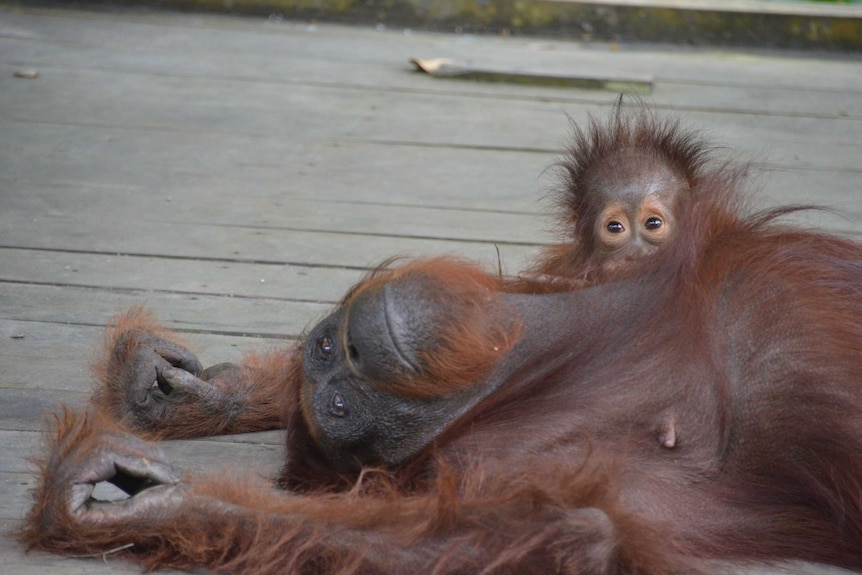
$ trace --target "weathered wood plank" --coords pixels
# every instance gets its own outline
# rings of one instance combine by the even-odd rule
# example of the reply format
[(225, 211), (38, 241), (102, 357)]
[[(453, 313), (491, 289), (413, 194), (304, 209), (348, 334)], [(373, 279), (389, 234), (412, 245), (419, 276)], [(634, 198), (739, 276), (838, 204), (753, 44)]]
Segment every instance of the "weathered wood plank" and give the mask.
[(180, 331), (204, 332), (252, 337), (268, 337), (275, 338), (296, 337), (327, 314), (333, 306), (329, 304), (290, 301), (285, 299), (247, 298), (160, 292), (154, 293), (141, 290), (114, 290), (99, 288), (81, 288), (73, 286), (18, 284), (6, 284), (0, 292), (0, 319), (45, 323), (103, 326), (115, 315), (134, 306), (148, 306), (163, 319), (163, 324)]
[[(93, 351), (101, 340), (102, 328), (11, 321), (5, 320), (0, 323), (0, 388), (31, 388), (45, 391), (57, 389), (82, 392), (90, 389), (91, 378), (87, 366)], [(0, 417), (0, 430), (4, 423)]]
[[(38, 431), (42, 430), (50, 415), (59, 412), (61, 404), (76, 409), (85, 409), (91, 395), (89, 391), (76, 391), (33, 389), (6, 388), (4, 384), (0, 389), (0, 419), (3, 431)], [(27, 455), (22, 455), (22, 461), (26, 459)], [(5, 463), (14, 465), (13, 461)], [(0, 472), (9, 470), (3, 468)], [(31, 455), (37, 453), (33, 451)]]
[[(0, 139), (0, 173), (7, 181), (65, 186), (56, 192), (74, 194), (75, 187), (100, 187), (127, 188), (159, 202), (183, 196), (189, 189), (212, 194), (204, 203), (212, 204), (212, 209), (247, 196), (271, 202), (267, 207), (274, 217), (289, 211), (289, 201), (300, 198), (338, 202), (428, 206), (535, 212), (541, 209), (537, 193), (547, 182), (539, 176), (556, 159), (553, 153), (502, 152), (498, 149), (454, 149), (443, 147), (413, 146), (275, 138), (262, 142), (255, 138), (211, 138), (204, 150), (198, 136), (178, 133), (130, 131), (111, 127), (64, 126), (30, 123), (7, 123), (0, 117), (0, 128), (16, 135), (14, 139)], [(87, 141), (87, 150), (72, 147), (45, 154), (45, 142)], [(176, 210), (190, 219), (205, 206), (193, 205)], [(232, 158), (233, 149), (257, 149), (246, 158)]]
[[(383, 89), (379, 90), (296, 85), (285, 91), (281, 86), (236, 83), (200, 78), (143, 78), (124, 74), (122, 82), (107, 73), (58, 71), (41, 77), (38, 83), (23, 83), (8, 75), (0, 77), (0, 104), (11, 121), (99, 127), (111, 126), (144, 131), (180, 131), (209, 139), (252, 139), (258, 146), (237, 146), (219, 162), (283, 161), (285, 155), (274, 156), (273, 139), (310, 138), (333, 140), (353, 139), (429, 143), (452, 146), (475, 146), (554, 151), (567, 134), (559, 103), (467, 97), (452, 94), (396, 93)], [(696, 125), (714, 131), (720, 139), (752, 152), (765, 144), (777, 161), (787, 165), (797, 156), (802, 166), (822, 165), (835, 169), (853, 169), (860, 154), (859, 127), (844, 119), (723, 113), (718, 117), (712, 112), (689, 111), (684, 116)], [(587, 113), (604, 114), (610, 97), (604, 102), (565, 109), (578, 122), (586, 122)], [(209, 101), (189, 100), (188, 93), (220, 95)], [(130, 90), (135, 92), (138, 104), (132, 109), (123, 102)], [(521, 131), (523, 125), (546, 126), (546, 131)], [(341, 104), (346, 100), (352, 101), (349, 108)], [(165, 107), (163, 101), (173, 101), (173, 105)]]
[[(320, 267), (314, 268), (274, 263), (260, 264), (230, 261), (197, 261), (192, 255), (182, 259), (115, 254), (105, 255), (81, 252), (3, 249), (2, 256), (4, 264), (0, 272), (0, 280), (12, 282), (29, 282), (38, 284), (149, 290), (179, 293), (275, 298), (289, 297), (296, 300), (326, 303), (336, 301), (361, 275), (358, 271)], [(76, 249), (92, 251), (95, 247), (87, 245)]]
[[(624, 51), (620, 54), (580, 50), (572, 53), (567, 45), (549, 43), (547, 49), (569, 53), (564, 60), (546, 56), (537, 49), (525, 48), (504, 61), (492, 54), (472, 55), (465, 61), (484, 66), (498, 66), (502, 69), (523, 70), (546, 75), (570, 75), (575, 71), (580, 75), (602, 77), (622, 61), (631, 72), (618, 74), (621, 79), (644, 76), (633, 62), (639, 61), (651, 71), (647, 74), (655, 79), (650, 101), (656, 109), (701, 110), (741, 113), (755, 112), (776, 115), (810, 115), (820, 117), (862, 117), (862, 105), (858, 97), (860, 89), (853, 87), (844, 90), (831, 87), (819, 88), (817, 75), (806, 72), (807, 61), (798, 59), (790, 71), (801, 84), (794, 86), (770, 86), (732, 85), (740, 79), (727, 77), (718, 91), (716, 82), (692, 81), (686, 77), (686, 68), (673, 56), (669, 57), (653, 52), (648, 60), (641, 52)], [(178, 78), (183, 79), (191, 77), (277, 84), (289, 88), (295, 85), (306, 85), (367, 90), (386, 86), (388, 90), (404, 93), (436, 93), (459, 94), (467, 97), (518, 100), (538, 99), (564, 106), (606, 103), (610, 92), (575, 88), (533, 87), (513, 84), (500, 87), (485, 83), (429, 78), (424, 81), (417, 81), (405, 58), (363, 67), (346, 60), (332, 61), (312, 57), (302, 60), (289, 59), (287, 69), (279, 70), (280, 74), (262, 74), (245, 78), (227, 77), (216, 72), (200, 70), (199, 63), (206, 57), (172, 62), (170, 68), (144, 69), (120, 58), (94, 65), (92, 60), (96, 50), (58, 50), (50, 60), (38, 53), (32, 55), (25, 44), (0, 38), (0, 50), (15, 50), (19, 60), (45, 73), (70, 70)], [(844, 63), (849, 75), (859, 69)], [(417, 47), (413, 54), (422, 54), (422, 48)]]
[[(223, 189), (215, 190), (201, 186), (183, 189), (147, 191), (136, 188), (91, 186), (37, 186), (19, 185), (20, 193), (4, 201), (4, 215), (28, 214), (27, 227), (36, 227), (33, 220), (40, 216), (57, 217), (74, 216), (78, 218), (87, 217), (95, 204), (135, 227), (151, 224), (219, 225), (315, 232), (332, 231), (362, 235), (384, 235), (402, 238), (424, 238), (505, 243), (536, 244), (547, 238), (545, 220), (537, 214), (513, 213), (493, 211), (493, 204), (485, 211), (379, 204), (369, 204), (345, 201), (335, 203), (299, 197), (289, 199), (272, 187), (234, 195)], [(210, 200), (216, 193), (225, 198), (224, 202), (214, 203)]]
[[(64, 250), (108, 254), (126, 254), (220, 261), (224, 266), (234, 262), (251, 263), (266, 266), (290, 264), (289, 270), (294, 275), (300, 275), (302, 266), (331, 266), (353, 270), (352, 277), (356, 280), (358, 271), (371, 269), (392, 256), (417, 256), (454, 255), (486, 262), (497, 262), (498, 254), (506, 261), (528, 253), (539, 241), (521, 244), (489, 241), (465, 241), (431, 238), (401, 237), (383, 232), (374, 235), (323, 231), (302, 231), (275, 227), (208, 224), (151, 220), (145, 216), (136, 219), (133, 211), (107, 218), (86, 214), (25, 219), (13, 211), (0, 213), (1, 243), (8, 245), (42, 249), (60, 248)], [(330, 270), (331, 274), (344, 274), (345, 271)]]
[[(340, 300), (348, 288), (362, 277), (361, 271), (326, 267), (311, 267), (273, 263), (249, 263), (227, 259), (206, 261), (194, 259), (198, 254), (177, 257), (160, 257), (116, 254), (112, 255), (85, 253), (100, 250), (88, 239), (84, 239), (86, 245), (70, 247), (75, 252), (0, 248), (3, 265), (0, 269), (0, 281), (73, 286), (149, 290), (177, 293), (221, 295), (240, 297), (273, 298), (322, 303), (331, 303)], [(523, 268), (528, 252), (499, 248), (505, 272), (514, 272)], [(481, 256), (490, 269), (496, 269), (497, 253), (493, 245), (486, 245), (483, 254), (479, 249), (473, 250), (473, 256)], [(431, 249), (422, 255), (439, 255), (448, 253)], [(472, 254), (452, 250), (448, 254), (468, 257)], [(158, 255), (168, 255), (167, 247), (153, 252)], [(114, 248), (136, 248), (132, 243)], [(386, 251), (382, 250), (378, 261), (383, 261)], [(391, 249), (389, 256), (399, 253)]]

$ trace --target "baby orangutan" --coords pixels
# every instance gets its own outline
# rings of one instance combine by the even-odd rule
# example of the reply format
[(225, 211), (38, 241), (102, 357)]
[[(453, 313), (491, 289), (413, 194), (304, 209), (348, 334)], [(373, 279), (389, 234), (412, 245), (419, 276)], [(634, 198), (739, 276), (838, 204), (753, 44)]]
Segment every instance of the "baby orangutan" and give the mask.
[(726, 179), (728, 169), (723, 165), (719, 171), (706, 170), (707, 145), (693, 134), (680, 130), (674, 121), (661, 122), (644, 110), (638, 114), (622, 113), (619, 108), (605, 125), (593, 119), (588, 130), (576, 128), (574, 142), (565, 158), (558, 164), (563, 178), (556, 197), (560, 208), (560, 226), (568, 241), (548, 248), (521, 278), (528, 284), (533, 280), (567, 289), (588, 286), (633, 275), (648, 265), (644, 261), (677, 238), (682, 220), (687, 218), (697, 197), (714, 184), (715, 178)]

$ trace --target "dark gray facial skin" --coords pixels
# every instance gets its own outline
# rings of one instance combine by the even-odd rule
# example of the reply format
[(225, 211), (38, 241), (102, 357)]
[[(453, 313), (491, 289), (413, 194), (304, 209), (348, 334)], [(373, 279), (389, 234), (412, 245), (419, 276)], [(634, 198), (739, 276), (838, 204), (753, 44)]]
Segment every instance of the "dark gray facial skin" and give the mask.
[[(584, 331), (601, 329), (599, 323), (608, 319), (597, 307), (618, 313), (624, 312), (605, 294), (598, 300), (593, 290), (549, 295), (500, 295), (521, 337), (487, 377), (467, 387), (445, 395), (419, 398), (409, 393), (410, 377), (422, 376), (421, 351), (433, 348), (441, 325), (458, 320), (445, 305), (430, 303), (434, 298), (423, 296), (423, 282), (402, 281), (395, 285), (389, 285), (369, 296), (362, 295), (321, 322), (308, 334), (303, 361), (305, 380), (300, 394), (303, 413), (318, 447), (336, 468), (348, 473), (362, 465), (399, 466), (433, 441), (450, 425), (507, 382), (526, 360), (542, 354), (547, 341), (570, 341), (571, 324), (576, 321)], [(584, 309), (589, 309), (588, 319), (578, 316)], [(406, 394), (400, 395), (397, 390), (402, 381)]]
[[(389, 284), (371, 294), (362, 294), (317, 325), (308, 335), (303, 362), (305, 383), (301, 391), (303, 412), (319, 448), (337, 466), (343, 465), (346, 472), (360, 464), (383, 464), (394, 466), (406, 460), (420, 450), (442, 431), (449, 422), (463, 414), (487, 393), (480, 384), (447, 395), (423, 398), (411, 393), (410, 382), (427, 374), (421, 359), (422, 352), (436, 348), (438, 334), (445, 324), (455, 320), (449, 316), (450, 311), (436, 293), (432, 297), (428, 283), (419, 279)], [(404, 389), (404, 395), (398, 395), (399, 387)]]
[[(409, 364), (400, 362), (398, 349), (391, 342), (391, 337), (384, 331), (369, 334), (358, 342), (346, 337), (350, 330), (345, 329), (349, 310), (341, 309), (315, 327), (308, 337), (303, 364), (306, 380), (302, 390), (304, 413), (319, 447), (336, 466), (343, 465), (346, 472), (357, 464), (379, 464), (396, 465), (404, 461), (427, 444), (427, 438), (438, 434), (449, 415), (458, 412), (460, 406), (470, 403), (472, 393), (463, 392), (463, 396), (428, 399), (405, 398), (378, 388), (374, 383), (384, 378), (401, 379), (414, 370)], [(360, 359), (367, 372), (359, 371), (351, 359)], [(374, 335), (385, 336), (375, 342)], [(387, 325), (385, 316), (379, 324)], [(376, 326), (369, 326), (369, 332), (373, 332)]]

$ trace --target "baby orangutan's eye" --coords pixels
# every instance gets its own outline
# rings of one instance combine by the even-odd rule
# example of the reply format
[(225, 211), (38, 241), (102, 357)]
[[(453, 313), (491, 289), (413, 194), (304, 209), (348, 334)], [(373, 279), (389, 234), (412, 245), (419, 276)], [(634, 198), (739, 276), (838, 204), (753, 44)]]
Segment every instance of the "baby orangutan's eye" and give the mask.
[(617, 234), (622, 233), (625, 229), (622, 223), (615, 221), (609, 221), (606, 226), (607, 231), (613, 234)]
[(645, 223), (645, 228), (648, 230), (656, 230), (663, 226), (663, 221), (657, 217), (653, 217), (648, 219)]

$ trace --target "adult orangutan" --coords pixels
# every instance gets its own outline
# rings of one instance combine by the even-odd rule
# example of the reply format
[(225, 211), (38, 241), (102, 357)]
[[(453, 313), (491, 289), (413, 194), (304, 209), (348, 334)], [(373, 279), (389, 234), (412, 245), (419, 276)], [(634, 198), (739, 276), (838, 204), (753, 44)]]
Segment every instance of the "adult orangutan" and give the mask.
[[(802, 559), (862, 569), (862, 246), (844, 239), (782, 225), (777, 220), (787, 209), (750, 214), (743, 207), (740, 172), (709, 161), (701, 140), (671, 124), (619, 110), (608, 125), (593, 124), (568, 162), (567, 191), (575, 198), (586, 189), (587, 206), (563, 199), (575, 241), (552, 248), (521, 281), (502, 278), (463, 261), (435, 258), (379, 271), (353, 288), (333, 313), (310, 331), (301, 346), (203, 370), (197, 358), (146, 313), (131, 311), (110, 330), (96, 369), (100, 386), (88, 412), (60, 414), (21, 540), (34, 547), (78, 554), (117, 550), (149, 567), (206, 568), (229, 573), (485, 573), (656, 574), (708, 572), (712, 561)], [(148, 438), (198, 436), (280, 427), (287, 429), (286, 461), (275, 488), (258, 485), (253, 478), (178, 477)], [(644, 227), (620, 259), (601, 236), (620, 225)], [(104, 480), (123, 488), (130, 498), (111, 504), (92, 499), (93, 485)], [(650, 242), (651, 218), (671, 225), (663, 241)], [(609, 205), (618, 212), (602, 220)]]

